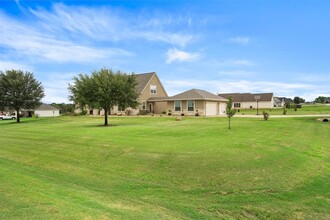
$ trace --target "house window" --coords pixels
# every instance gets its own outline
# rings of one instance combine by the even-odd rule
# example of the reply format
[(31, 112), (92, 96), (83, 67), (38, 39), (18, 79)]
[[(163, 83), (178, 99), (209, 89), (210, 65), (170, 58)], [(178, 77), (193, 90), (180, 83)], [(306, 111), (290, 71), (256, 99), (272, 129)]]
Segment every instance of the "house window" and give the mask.
[(124, 107), (118, 106), (118, 111), (124, 111), (126, 109)]
[(142, 110), (146, 110), (146, 102), (142, 102)]
[(241, 103), (234, 103), (234, 107), (236, 108), (240, 108), (241, 107)]
[(175, 106), (175, 111), (181, 111), (181, 101), (176, 101), (174, 102)]
[(188, 102), (187, 106), (188, 104), (188, 111), (194, 111), (194, 102), (195, 101), (191, 100), (186, 101)]
[(150, 85), (150, 93), (153, 94), (157, 94), (157, 86), (155, 85)]

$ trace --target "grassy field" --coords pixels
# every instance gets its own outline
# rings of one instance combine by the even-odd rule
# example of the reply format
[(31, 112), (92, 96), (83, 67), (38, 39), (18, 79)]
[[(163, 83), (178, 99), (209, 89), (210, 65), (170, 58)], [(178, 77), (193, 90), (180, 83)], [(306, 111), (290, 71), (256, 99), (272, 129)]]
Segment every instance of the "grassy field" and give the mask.
[(330, 123), (319, 122), (314, 118), (279, 118), (266, 121), (256, 118), (233, 118), (231, 131), (227, 129), (227, 118), (185, 118), (181, 121), (175, 121), (175, 117), (110, 117), (111, 127), (102, 127), (103, 118), (81, 116), (49, 118), (23, 119), (21, 125), (8, 121), (0, 121), (0, 219), (330, 219)]
[[(320, 104), (316, 105), (302, 105), (302, 108), (296, 110), (298, 111), (294, 111), (294, 109), (287, 109), (287, 115), (307, 115), (326, 114), (330, 114), (330, 105), (323, 104)], [(277, 108), (273, 109), (259, 109), (259, 114), (263, 114), (262, 113), (264, 110), (271, 114), (272, 115), (283, 115), (283, 108)], [(254, 115), (258, 112), (257, 111), (256, 109), (242, 109), (244, 110), (240, 110), (240, 112), (237, 112), (237, 114)]]

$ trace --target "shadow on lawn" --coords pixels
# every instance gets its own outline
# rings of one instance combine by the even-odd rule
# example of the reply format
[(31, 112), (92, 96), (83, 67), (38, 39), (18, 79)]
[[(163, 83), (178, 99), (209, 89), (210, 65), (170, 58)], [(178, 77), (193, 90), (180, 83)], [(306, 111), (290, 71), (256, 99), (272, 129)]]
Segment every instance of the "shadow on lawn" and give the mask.
[(85, 124), (80, 126), (82, 127), (86, 127), (93, 128), (91, 127), (98, 128), (105, 128), (118, 127), (131, 126), (140, 125), (137, 123), (129, 123), (126, 122), (122, 123), (109, 123), (109, 124), (105, 126), (104, 124)]
[(0, 126), (4, 126), (17, 125), (17, 126), (22, 125), (34, 123), (42, 121), (39, 119), (31, 119), (25, 120), (23, 119), (22, 121), (22, 118), (20, 122), (18, 122), (15, 120), (0, 120)]

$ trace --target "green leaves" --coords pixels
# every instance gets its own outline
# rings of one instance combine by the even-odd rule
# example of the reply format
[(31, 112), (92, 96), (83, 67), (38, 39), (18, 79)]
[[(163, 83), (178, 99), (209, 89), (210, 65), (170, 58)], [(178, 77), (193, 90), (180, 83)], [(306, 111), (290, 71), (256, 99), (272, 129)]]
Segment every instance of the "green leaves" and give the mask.
[(229, 120), (229, 129), (231, 129), (230, 118), (234, 116), (236, 112), (236, 110), (234, 109), (232, 109), (232, 105), (233, 99), (232, 97), (228, 97), (230, 98), (227, 100), (229, 100), (226, 107), (226, 113)]
[(71, 94), (69, 97), (71, 101), (73, 101), (77, 104), (82, 108), (86, 107), (86, 105), (91, 108), (104, 109), (106, 113), (111, 108), (116, 105), (123, 108), (130, 107), (136, 107), (138, 95), (135, 89), (137, 83), (133, 74), (129, 75), (120, 71), (114, 72), (110, 69), (101, 68), (101, 70), (92, 72), (91, 76), (84, 74), (80, 74), (76, 77), (73, 77), (73, 84), (69, 85), (69, 90)]
[(39, 82), (34, 78), (33, 73), (28, 72), (24, 72), (21, 70), (8, 70), (5, 72), (0, 71), (0, 107), (3, 111), (5, 109), (16, 110), (18, 114), (17, 120), (19, 123), (19, 110), (24, 108), (27, 109), (33, 109), (37, 107), (41, 104), (41, 100), (44, 96), (44, 90), (40, 82)]

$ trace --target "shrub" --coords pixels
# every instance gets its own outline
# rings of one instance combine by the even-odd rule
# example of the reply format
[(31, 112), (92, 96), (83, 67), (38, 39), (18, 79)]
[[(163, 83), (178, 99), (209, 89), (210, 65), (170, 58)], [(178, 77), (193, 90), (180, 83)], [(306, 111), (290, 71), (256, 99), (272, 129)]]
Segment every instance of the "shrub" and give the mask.
[(283, 111), (283, 115), (286, 115), (287, 114), (287, 110), (284, 106)]
[(127, 109), (126, 111), (125, 109), (125, 114), (129, 116), (132, 115), (132, 110), (131, 109)]
[(166, 111), (163, 111), (162, 114), (166, 114)]
[(269, 115), (270, 114), (265, 111), (263, 111), (263, 114), (264, 120), (268, 120), (269, 116)]
[(171, 110), (168, 110), (168, 115), (171, 116)]
[(145, 115), (149, 114), (149, 111), (147, 110), (140, 110), (138, 114), (139, 115)]

